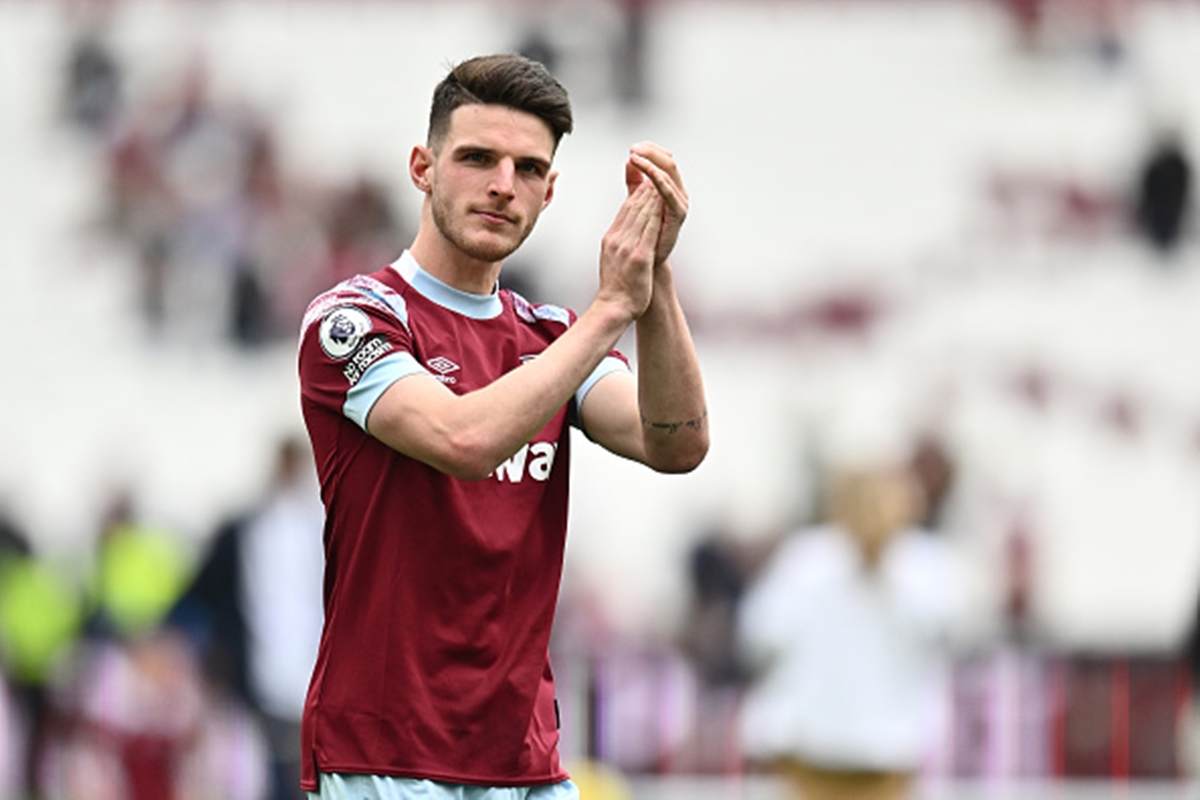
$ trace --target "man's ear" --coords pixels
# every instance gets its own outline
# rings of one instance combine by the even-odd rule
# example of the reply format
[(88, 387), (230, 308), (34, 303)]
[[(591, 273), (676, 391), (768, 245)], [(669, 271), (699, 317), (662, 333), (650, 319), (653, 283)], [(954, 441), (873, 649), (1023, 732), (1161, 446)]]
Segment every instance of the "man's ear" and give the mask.
[(543, 208), (549, 205), (554, 195), (554, 186), (559, 173), (556, 171), (551, 171), (548, 177), (547, 187), (543, 202)]
[(433, 153), (428, 147), (421, 145), (416, 145), (411, 152), (409, 166), (410, 178), (415, 187), (422, 192), (428, 194), (431, 190), (431, 174), (436, 159)]

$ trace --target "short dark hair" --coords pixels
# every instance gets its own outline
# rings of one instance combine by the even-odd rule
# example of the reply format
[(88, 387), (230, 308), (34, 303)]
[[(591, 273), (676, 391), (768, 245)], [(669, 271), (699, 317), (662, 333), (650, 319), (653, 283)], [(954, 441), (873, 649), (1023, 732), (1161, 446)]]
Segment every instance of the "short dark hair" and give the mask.
[(491, 104), (504, 106), (532, 114), (545, 122), (553, 135), (555, 150), (563, 135), (573, 130), (573, 118), (567, 91), (540, 62), (515, 54), (498, 54), (471, 58), (456, 65), (434, 90), (430, 114), (427, 145), (436, 149), (448, 132), (452, 111), (466, 104)]

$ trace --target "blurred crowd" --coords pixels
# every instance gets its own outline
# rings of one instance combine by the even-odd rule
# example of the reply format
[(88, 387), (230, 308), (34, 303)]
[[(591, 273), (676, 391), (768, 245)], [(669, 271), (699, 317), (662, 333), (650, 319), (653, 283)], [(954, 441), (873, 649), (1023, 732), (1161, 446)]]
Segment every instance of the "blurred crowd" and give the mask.
[[(198, 56), (181, 75), (165, 75), (153, 91), (135, 96), (129, 89), (127, 66), (107, 35), (109, 3), (79, 3), (77, 29), (66, 62), (61, 109), (67, 122), (89, 139), (104, 163), (105, 197), (100, 223), (103, 232), (131, 250), (136, 261), (140, 311), (153, 338), (227, 342), (240, 349), (293, 340), (303, 311), (313, 296), (341, 279), (388, 264), (412, 238), (416, 224), (401, 213), (393, 199), (392, 179), (367, 171), (341, 182), (315, 179), (288, 165), (271, 119), (247, 97), (215, 93), (205, 60)], [(647, 101), (643, 66), (646, 0), (623, 0), (615, 20), (607, 20), (611, 41), (599, 59), (613, 75), (592, 91), (611, 93), (622, 106), (635, 107)], [(594, 22), (584, 6), (559, 13), (554, 4), (531, 3), (514, 49), (551, 65), (576, 70), (583, 83), (596, 82), (590, 58), (571, 59), (556, 29)], [(516, 290), (530, 290), (530, 270), (508, 269), (504, 280)]]
[(345, 277), (386, 264), (411, 237), (412, 225), (398, 213), (385, 180), (367, 173), (343, 183), (316, 182), (288, 168), (281, 155), (277, 133), (266, 115), (242, 97), (216, 99), (205, 63), (199, 57), (179, 77), (169, 76), (147, 96), (130, 97), (125, 66), (106, 36), (103, 15), (82, 25), (69, 52), (62, 106), (67, 121), (92, 142), (104, 164), (105, 185), (101, 229), (135, 254), (141, 314), (153, 336), (226, 342), (245, 349), (294, 338), (306, 303), (320, 291)]
[(0, 530), (0, 651), (6, 679), (0, 707), (0, 733), (7, 761), (0, 770), (0, 796), (30, 798), (107, 798), (133, 800), (223, 798), (262, 800), (298, 797), (298, 725), (321, 624), (322, 513), (306, 441), (289, 436), (279, 442), (269, 486), (257, 503), (225, 519), (198, 554), (176, 532), (147, 525), (139, 517), (134, 496), (118, 495), (101, 523), (84, 569), (40, 556), (27, 534), (8, 521)]
[[(1193, 660), (1187, 651), (1124, 658), (1065, 654), (1043, 649), (1028, 630), (1028, 553), (994, 565), (998, 594), (983, 597), (945, 514), (956, 485), (956, 456), (935, 434), (881, 455), (823, 458), (811, 512), (771, 535), (749, 536), (721, 527), (699, 532), (684, 564), (690, 604), (674, 637), (649, 639), (607, 625), (602, 599), (590, 605), (568, 581), (552, 648), (564, 722), (563, 753), (585, 781), (605, 785), (594, 797), (629, 797), (622, 775), (773, 775), (803, 798), (908, 798), (923, 780), (1017, 775), (1184, 778), (1192, 768), (1184, 747)], [(307, 442), (293, 435), (279, 440), (265, 490), (254, 503), (227, 516), (196, 550), (175, 533), (143, 522), (131, 495), (116, 496), (79, 571), (39, 555), (30, 536), (9, 520), (0, 527), (0, 656), (5, 678), (0, 698), (0, 797), (56, 798), (285, 800), (298, 797), (299, 720), (322, 620), (322, 512)], [(982, 635), (976, 627), (982, 601), (1002, 624)]]

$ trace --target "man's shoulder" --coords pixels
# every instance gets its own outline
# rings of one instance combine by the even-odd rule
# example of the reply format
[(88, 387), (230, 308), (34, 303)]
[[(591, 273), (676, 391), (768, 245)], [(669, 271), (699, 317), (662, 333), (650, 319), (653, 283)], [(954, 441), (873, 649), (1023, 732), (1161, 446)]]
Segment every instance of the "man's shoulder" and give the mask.
[(390, 274), (388, 268), (374, 273), (356, 275), (342, 281), (318, 295), (310, 303), (303, 317), (301, 328), (302, 338), (313, 324), (323, 319), (336, 309), (347, 307), (354, 307), (368, 313), (372, 312), (397, 319), (407, 327), (408, 321), (408, 306), (403, 280)]

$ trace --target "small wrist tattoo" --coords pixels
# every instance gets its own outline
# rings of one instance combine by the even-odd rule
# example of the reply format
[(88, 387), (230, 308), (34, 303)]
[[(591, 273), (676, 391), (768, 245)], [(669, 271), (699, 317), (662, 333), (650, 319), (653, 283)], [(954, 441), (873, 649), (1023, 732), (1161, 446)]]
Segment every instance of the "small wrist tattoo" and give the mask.
[(699, 430), (704, 426), (707, 419), (708, 413), (706, 408), (700, 416), (691, 420), (672, 422), (653, 422), (649, 420), (643, 415), (641, 419), (643, 426), (652, 429), (665, 431), (669, 435), (675, 435), (680, 429)]

